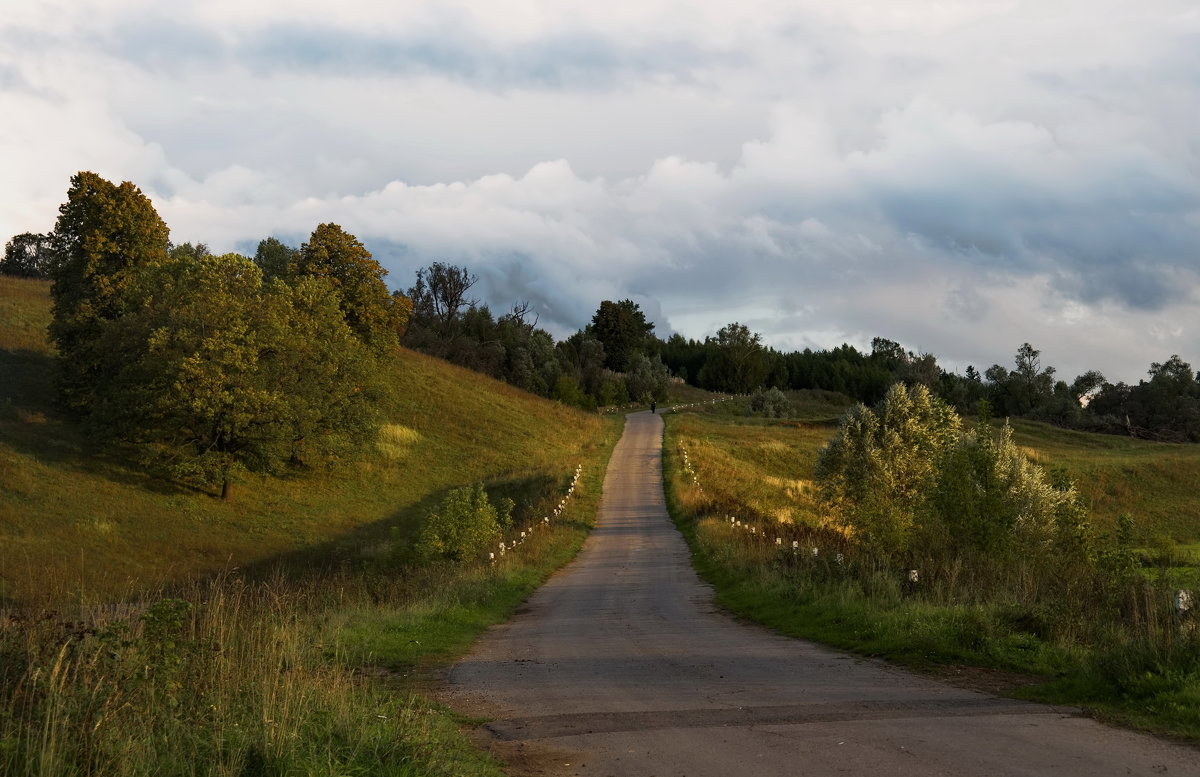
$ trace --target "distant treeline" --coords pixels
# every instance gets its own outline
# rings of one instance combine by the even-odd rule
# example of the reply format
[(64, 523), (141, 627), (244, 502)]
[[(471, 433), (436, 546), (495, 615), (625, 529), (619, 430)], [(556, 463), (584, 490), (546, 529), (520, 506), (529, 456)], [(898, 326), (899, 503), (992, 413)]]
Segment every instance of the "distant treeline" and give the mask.
[[(470, 295), (479, 278), (465, 267), (438, 262), (419, 269), (406, 293), (385, 291), (383, 270), (358, 240), (334, 224), (320, 225), (308, 243), (292, 248), (272, 236), (260, 242), (254, 257), (212, 257), (203, 245), (172, 246), (152, 206), (130, 182), (115, 186), (90, 172), (76, 175), (53, 234), (18, 234), (7, 243), (0, 274), (55, 279), (55, 324), (52, 331), (66, 364), (63, 383), (66, 402), (98, 374), (96, 358), (75, 346), (96, 334), (95, 321), (124, 312), (129, 268), (153, 266), (168, 258), (177, 263), (206, 263), (206, 274), (225, 272), (223, 294), (246, 272), (230, 269), (239, 260), (256, 268), (256, 280), (239, 283), (264, 294), (277, 282), (284, 285), (264, 299), (295, 308), (306, 305), (318, 316), (316, 297), (331, 300), (357, 342), (377, 356), (396, 342), (505, 381), (533, 393), (586, 409), (664, 399), (672, 378), (717, 392), (748, 393), (760, 389), (816, 389), (837, 392), (872, 406), (881, 400), (892, 384), (923, 385), (961, 412), (970, 413), (986, 400), (995, 415), (1038, 419), (1074, 428), (1171, 441), (1200, 442), (1200, 376), (1176, 355), (1150, 366), (1149, 377), (1135, 385), (1109, 383), (1098, 371), (1088, 371), (1068, 383), (1040, 361), (1040, 352), (1027, 342), (1018, 348), (1012, 368), (994, 364), (982, 373), (970, 366), (962, 375), (940, 368), (934, 355), (908, 351), (895, 341), (877, 336), (867, 353), (847, 344), (830, 349), (781, 352), (763, 345), (761, 335), (734, 321), (703, 341), (673, 335), (663, 341), (632, 300), (602, 301), (588, 325), (560, 342), (539, 326), (528, 302), (518, 302), (499, 315)], [(303, 297), (283, 304), (276, 299), (284, 286)], [(196, 276), (194, 292), (217, 281)], [(298, 289), (301, 280), (321, 288)], [(176, 266), (178, 280), (190, 276)]]
[[(784, 353), (762, 346), (759, 336), (734, 323), (713, 337), (698, 341), (675, 335), (662, 344), (662, 356), (669, 369), (704, 389), (742, 393), (756, 388), (815, 389), (839, 392), (870, 406), (879, 402), (892, 384), (923, 385), (962, 413), (974, 413), (982, 400), (989, 404), (988, 414), (1040, 420), (1071, 428), (1173, 442), (1200, 442), (1200, 375), (1177, 355), (1150, 366), (1148, 378), (1135, 385), (1108, 382), (1099, 371), (1088, 371), (1068, 382), (1056, 377), (1056, 368), (1042, 365), (1040, 352), (1027, 342), (1018, 347), (1012, 369), (996, 364), (981, 373), (970, 365), (962, 375), (939, 367), (934, 355), (908, 352), (895, 342), (878, 336), (867, 354), (848, 344), (833, 349)], [(726, 352), (732, 347), (738, 358)]]

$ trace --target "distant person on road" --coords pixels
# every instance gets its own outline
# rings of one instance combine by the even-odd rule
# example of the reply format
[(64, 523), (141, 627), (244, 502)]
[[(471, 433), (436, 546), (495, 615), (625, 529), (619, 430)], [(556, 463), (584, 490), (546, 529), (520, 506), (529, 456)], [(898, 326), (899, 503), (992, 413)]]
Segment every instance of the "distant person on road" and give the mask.
[(652, 414), (656, 412), (656, 401), (652, 399), (650, 405), (652, 413)]

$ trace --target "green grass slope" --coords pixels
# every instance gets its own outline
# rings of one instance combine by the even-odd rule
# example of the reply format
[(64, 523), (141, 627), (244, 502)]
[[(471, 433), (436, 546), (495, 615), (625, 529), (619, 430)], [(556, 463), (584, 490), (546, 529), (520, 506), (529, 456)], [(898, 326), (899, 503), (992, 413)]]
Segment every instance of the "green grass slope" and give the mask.
[(0, 602), (108, 602), (139, 589), (174, 583), (233, 567), (245, 567), (295, 555), (338, 556), (388, 536), (394, 526), (404, 535), (449, 488), (477, 481), (516, 495), (532, 491), (551, 492), (566, 482), (577, 463), (596, 458), (608, 434), (601, 419), (532, 396), (482, 376), (409, 351), (399, 351), (390, 375), (397, 395), (374, 454), (327, 472), (303, 472), (287, 478), (246, 477), (237, 483), (232, 502), (150, 477), (117, 453), (94, 449), (56, 409), (53, 400), (54, 358), (45, 333), (50, 317), (49, 282), (0, 277)]
[(1138, 533), (1145, 542), (1160, 544), (1184, 544), (1200, 542), (1200, 500), (1196, 500), (1196, 488), (1200, 480), (1200, 445), (1149, 442), (1122, 436), (1095, 434), (1069, 430), (1038, 422), (1016, 420), (1012, 422), (1017, 443), (1025, 447), (1035, 461), (1046, 467), (1064, 469), (1074, 481), (1097, 526), (1106, 529), (1111, 528), (1120, 514), (1127, 513), (1134, 517)]
[[(1062, 468), (1074, 482), (1098, 530), (1111, 531), (1122, 512), (1133, 516), (1139, 540), (1149, 546), (1161, 546), (1194, 553), (1200, 541), (1200, 500), (1196, 500), (1196, 484), (1200, 482), (1200, 445), (1161, 443), (1068, 430), (1045, 423), (1013, 419), (1014, 438), (1032, 460), (1047, 468)], [(816, 525), (822, 518), (812, 479), (818, 452), (836, 432), (836, 422), (850, 401), (824, 392), (794, 392), (791, 397), (797, 415), (791, 419), (780, 421), (745, 417), (743, 403), (729, 402), (709, 412), (680, 415), (674, 428), (692, 453), (693, 464), (701, 469), (711, 498), (748, 508), (761, 516)]]

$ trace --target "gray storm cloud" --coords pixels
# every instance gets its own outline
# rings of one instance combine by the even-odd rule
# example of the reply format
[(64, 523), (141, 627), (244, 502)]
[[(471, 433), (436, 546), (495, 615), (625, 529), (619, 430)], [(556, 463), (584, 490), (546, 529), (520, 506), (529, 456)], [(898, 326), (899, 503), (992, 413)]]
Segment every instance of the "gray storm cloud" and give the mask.
[(318, 223), (335, 220), (364, 240), (404, 289), (416, 268), (435, 260), (465, 263), (481, 275), (480, 294), (497, 310), (527, 299), (558, 335), (585, 324), (601, 299), (634, 298), (660, 329), (702, 338), (733, 319), (750, 322), (779, 347), (864, 345), (878, 333), (961, 366), (1007, 362), (1021, 341), (1031, 341), (1065, 374), (1095, 367), (1128, 381), (1175, 351), (1200, 363), (1200, 155), (1188, 106), (1200, 103), (1200, 14), (1184, 2), (1069, 4), (869, 2), (627, 3), (533, 5), (460, 3), (211, 3), (168, 7), (144, 0), (76, 0), (58, 6), (21, 6), (0, 27), (0, 157), (8, 184), (0, 195), (0, 232), (49, 229), (71, 173), (81, 168), (136, 182), (151, 194), (176, 238), (244, 250), (271, 233), (298, 242)]

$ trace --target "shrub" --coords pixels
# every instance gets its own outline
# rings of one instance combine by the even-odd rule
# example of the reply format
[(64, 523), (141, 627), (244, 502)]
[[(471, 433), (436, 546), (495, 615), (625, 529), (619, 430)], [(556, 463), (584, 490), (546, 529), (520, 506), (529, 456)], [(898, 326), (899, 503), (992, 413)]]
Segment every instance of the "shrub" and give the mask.
[(923, 553), (951, 557), (970, 551), (1001, 552), (1045, 550), (1087, 552), (1087, 524), (1075, 490), (1071, 483), (1055, 483), (1015, 445), (1007, 423), (996, 434), (986, 419), (973, 431), (963, 431), (956, 412), (921, 386), (910, 389), (896, 383), (875, 410), (859, 405), (844, 415), (838, 433), (820, 453), (816, 472), (825, 498), (842, 521), (875, 550), (894, 555), (909, 555), (918, 545)]
[(885, 552), (903, 553), (908, 549), (915, 518), (922, 510), (936, 483), (936, 463), (946, 449), (957, 441), (960, 429), (959, 417), (949, 406), (932, 396), (923, 385), (910, 389), (897, 382), (874, 410), (860, 404), (846, 413), (837, 434), (819, 454), (816, 473), (823, 495), (846, 524), (866, 543)]
[(511, 522), (512, 500), (504, 498), (496, 505), (492, 505), (482, 484), (452, 489), (436, 510), (429, 512), (416, 539), (414, 550), (417, 556), (426, 560), (446, 560), (456, 562), (466, 562), (479, 558)]
[(1009, 551), (1028, 551), (1053, 548), (1059, 552), (1086, 550), (1087, 516), (1070, 481), (1055, 484), (1041, 467), (1031, 462), (1013, 440), (1011, 427), (1006, 423), (997, 433), (984, 421), (974, 431), (963, 433), (957, 443), (946, 450), (937, 465), (936, 486), (928, 505), (927, 540), (932, 545), (939, 538), (949, 546), (946, 550)]
[(749, 413), (753, 415), (769, 418), (785, 418), (791, 416), (793, 411), (791, 403), (780, 389), (773, 387), (767, 390), (759, 390), (751, 396), (749, 404)]

